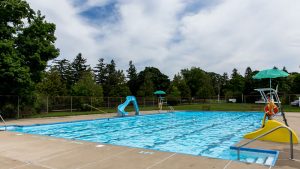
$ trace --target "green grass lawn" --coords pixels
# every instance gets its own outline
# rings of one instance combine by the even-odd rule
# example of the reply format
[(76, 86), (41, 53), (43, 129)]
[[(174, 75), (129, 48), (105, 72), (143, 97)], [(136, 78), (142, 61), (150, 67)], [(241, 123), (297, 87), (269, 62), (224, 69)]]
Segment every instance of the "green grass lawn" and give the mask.
[[(173, 106), (175, 110), (179, 110), (198, 111), (206, 110), (213, 111), (263, 111), (263, 106), (265, 105), (251, 104), (227, 103), (223, 103), (217, 104), (219, 103), (215, 103), (213, 104), (193, 104), (185, 105)], [(53, 112), (37, 114), (29, 116), (28, 115), (29, 118), (46, 117), (53, 117), (66, 116), (76, 115), (97, 114), (102, 114), (102, 112), (96, 111), (85, 111), (77, 112), (79, 111), (74, 111), (72, 112)], [(293, 107), (288, 105), (284, 105), (283, 107), (285, 112), (300, 112), (300, 108), (298, 107)], [(116, 113), (118, 109), (114, 108), (99, 108), (103, 111), (109, 113)], [(157, 110), (159, 109), (156, 107), (139, 107), (141, 112), (142, 111)], [(133, 107), (131, 106), (126, 109), (126, 111), (134, 111)], [(163, 110), (168, 110), (169, 108), (165, 106)]]

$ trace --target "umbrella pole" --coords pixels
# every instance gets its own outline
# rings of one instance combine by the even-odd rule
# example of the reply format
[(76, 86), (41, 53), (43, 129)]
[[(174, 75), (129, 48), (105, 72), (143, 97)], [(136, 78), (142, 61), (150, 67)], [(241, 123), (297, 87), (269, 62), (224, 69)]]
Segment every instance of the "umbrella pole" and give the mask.
[(269, 83), (270, 83), (270, 97), (271, 101), (273, 98), (272, 94), (272, 90), (271, 89), (272, 89), (271, 82), (271, 77)]

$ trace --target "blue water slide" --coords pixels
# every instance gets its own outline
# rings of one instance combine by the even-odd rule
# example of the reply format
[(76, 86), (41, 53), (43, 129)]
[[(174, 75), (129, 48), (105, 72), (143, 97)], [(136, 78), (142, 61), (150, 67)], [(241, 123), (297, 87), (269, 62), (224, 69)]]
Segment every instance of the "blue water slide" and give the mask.
[(128, 112), (125, 112), (126, 105), (127, 106), (132, 102), (134, 106), (135, 112), (136, 112), (135, 115), (140, 115), (139, 110), (139, 109), (135, 96), (127, 96), (126, 99), (126, 101), (118, 106), (118, 116), (122, 116), (121, 117), (128, 115)]

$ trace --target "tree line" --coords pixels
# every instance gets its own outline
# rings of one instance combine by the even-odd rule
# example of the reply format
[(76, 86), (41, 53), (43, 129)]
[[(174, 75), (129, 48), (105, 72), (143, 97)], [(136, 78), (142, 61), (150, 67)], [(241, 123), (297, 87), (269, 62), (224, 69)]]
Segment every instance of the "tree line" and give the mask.
[[(166, 91), (169, 97), (192, 98), (190, 97), (205, 98), (209, 98), (217, 95), (236, 98), (240, 98), (242, 94), (246, 95), (257, 94), (253, 89), (263, 87), (269, 87), (269, 79), (259, 80), (254, 80), (252, 77), (259, 71), (247, 67), (244, 74), (239, 73), (237, 69), (233, 68), (231, 75), (225, 73), (221, 75), (213, 72), (207, 72), (198, 67), (194, 67), (187, 69), (183, 69), (171, 79), (157, 68), (153, 67), (146, 67), (140, 72), (137, 71), (133, 62), (129, 60), (128, 68), (125, 73), (123, 70), (118, 70), (115, 61), (105, 62), (104, 58), (100, 58), (94, 68), (88, 65), (86, 60), (80, 52), (72, 62), (66, 59), (56, 60), (51, 65), (49, 70), (44, 72), (45, 76), (40, 83), (37, 84), (37, 91), (43, 95), (58, 96), (64, 95), (110, 97), (123, 97), (129, 95), (133, 95), (143, 97), (153, 96), (153, 91), (160, 90)], [(279, 87), (280, 92), (288, 94), (293, 93), (300, 93), (300, 74), (295, 72), (290, 74), (287, 78), (281, 78), (273, 79), (273, 88)], [(282, 70), (287, 72), (285, 66)]]

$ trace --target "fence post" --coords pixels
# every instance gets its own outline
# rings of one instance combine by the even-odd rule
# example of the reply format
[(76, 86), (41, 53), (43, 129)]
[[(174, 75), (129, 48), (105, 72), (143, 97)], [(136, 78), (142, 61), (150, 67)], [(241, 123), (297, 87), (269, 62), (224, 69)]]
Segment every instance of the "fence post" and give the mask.
[(92, 102), (92, 96), (90, 99), (90, 105), (91, 103), (90, 109), (91, 107), (90, 111), (92, 111), (92, 105), (93, 107)]
[(109, 102), (109, 97), (107, 97), (107, 107), (109, 108), (110, 107)]
[(48, 115), (49, 110), (48, 97), (50, 96), (47, 96), (46, 101), (47, 102), (46, 105), (46, 112)]
[(153, 96), (152, 98), (153, 104), (153, 108), (155, 105), (155, 100)]
[(71, 113), (72, 111), (72, 95), (71, 97)]
[(242, 103), (244, 103), (244, 96), (242, 92)]
[(20, 97), (18, 95), (17, 104), (17, 119), (19, 119), (20, 115)]

